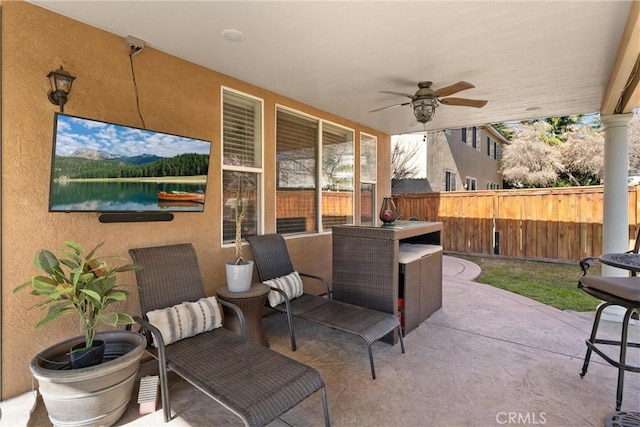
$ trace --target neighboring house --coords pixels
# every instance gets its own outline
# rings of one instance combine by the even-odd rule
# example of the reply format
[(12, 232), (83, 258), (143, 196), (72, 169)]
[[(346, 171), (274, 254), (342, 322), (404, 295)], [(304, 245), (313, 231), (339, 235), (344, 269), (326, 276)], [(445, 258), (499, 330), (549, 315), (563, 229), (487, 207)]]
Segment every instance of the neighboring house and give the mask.
[(392, 180), (392, 193), (395, 194), (420, 193), (428, 192), (432, 192), (429, 181), (425, 178), (411, 178), (407, 179), (397, 180)]
[(427, 136), (427, 160), (426, 175), (433, 192), (446, 191), (499, 189), (503, 187), (503, 178), (499, 171), (502, 147), (509, 142), (491, 125), (477, 127), (469, 127), (458, 129), (447, 129)]

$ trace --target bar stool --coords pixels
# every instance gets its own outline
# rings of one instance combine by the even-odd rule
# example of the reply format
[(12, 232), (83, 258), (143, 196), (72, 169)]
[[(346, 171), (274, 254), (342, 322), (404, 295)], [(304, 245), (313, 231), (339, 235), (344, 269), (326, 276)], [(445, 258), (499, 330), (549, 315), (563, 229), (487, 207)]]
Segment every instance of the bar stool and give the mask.
[[(597, 258), (588, 257), (581, 260), (580, 265), (583, 271), (583, 275), (579, 281), (578, 287), (587, 293), (603, 301), (597, 309), (590, 338), (586, 341), (587, 349), (580, 377), (586, 374), (592, 352), (595, 352), (611, 365), (618, 369), (617, 393), (616, 398), (616, 411), (620, 411), (623, 396), (624, 378), (625, 371), (640, 373), (640, 366), (630, 365), (626, 363), (627, 348), (640, 348), (640, 343), (628, 342), (629, 324), (634, 313), (640, 313), (640, 277), (613, 277), (591, 276), (586, 275), (589, 265), (589, 261)], [(622, 329), (620, 341), (601, 339), (596, 337), (601, 316), (604, 309), (611, 305), (623, 306), (626, 310), (622, 324)], [(616, 346), (620, 348), (619, 361), (614, 360), (603, 352), (599, 345)]]

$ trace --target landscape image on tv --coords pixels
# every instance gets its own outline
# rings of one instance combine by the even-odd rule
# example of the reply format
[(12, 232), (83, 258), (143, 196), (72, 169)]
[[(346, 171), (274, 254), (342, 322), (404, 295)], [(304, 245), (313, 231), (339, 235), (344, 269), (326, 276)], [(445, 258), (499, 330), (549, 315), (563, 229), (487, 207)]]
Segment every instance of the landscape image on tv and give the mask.
[(142, 212), (203, 211), (204, 207), (211, 143), (207, 141), (56, 113), (54, 124), (54, 138), (49, 210), (53, 212)]

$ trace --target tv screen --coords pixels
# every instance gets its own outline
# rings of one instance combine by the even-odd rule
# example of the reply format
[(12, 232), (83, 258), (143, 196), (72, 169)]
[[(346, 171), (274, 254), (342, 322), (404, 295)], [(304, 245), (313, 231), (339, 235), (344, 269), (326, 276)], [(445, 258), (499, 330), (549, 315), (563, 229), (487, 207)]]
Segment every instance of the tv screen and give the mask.
[(203, 211), (204, 207), (211, 142), (207, 141), (78, 117), (56, 112), (54, 120), (54, 137), (49, 206), (50, 212), (152, 212)]

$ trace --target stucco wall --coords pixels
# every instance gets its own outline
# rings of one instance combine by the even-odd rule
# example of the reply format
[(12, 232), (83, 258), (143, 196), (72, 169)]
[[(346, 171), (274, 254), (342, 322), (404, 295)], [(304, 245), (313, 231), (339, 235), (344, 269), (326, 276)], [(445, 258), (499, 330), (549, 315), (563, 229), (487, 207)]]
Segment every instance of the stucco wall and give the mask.
[[(354, 129), (357, 142), (361, 131), (378, 137), (378, 198), (390, 194), (389, 136), (206, 69), (148, 47), (133, 59), (139, 91), (141, 111), (147, 128), (213, 141), (205, 213), (178, 213), (172, 222), (124, 223), (102, 224), (95, 213), (49, 213), (47, 209), (51, 160), (53, 117), (58, 108), (47, 100), (48, 82), (46, 74), (62, 65), (76, 78), (64, 113), (140, 127), (128, 54), (123, 38), (63, 17), (27, 3), (2, 2), (2, 398), (6, 399), (31, 389), (31, 378), (28, 366), (30, 358), (41, 349), (58, 341), (81, 333), (71, 317), (37, 330), (32, 327), (43, 313), (26, 309), (38, 301), (25, 293), (15, 295), (10, 292), (36, 272), (32, 264), (34, 253), (41, 248), (56, 249), (67, 239), (75, 240), (88, 248), (105, 239), (102, 254), (127, 256), (128, 248), (190, 241), (195, 246), (209, 295), (225, 283), (224, 262), (232, 257), (232, 248), (220, 248), (220, 86), (224, 85), (264, 99), (265, 117), (265, 232), (275, 231), (275, 190), (274, 186), (275, 154), (275, 105), (284, 105)], [(299, 270), (331, 277), (331, 234), (288, 239), (294, 263)], [(137, 295), (135, 290), (121, 310), (137, 313)], [(135, 283), (135, 276), (123, 276), (123, 283)]]
[(499, 184), (502, 189), (502, 177), (499, 172), (499, 161), (486, 155), (486, 130), (479, 130), (479, 149), (472, 148), (470, 141), (470, 135), (467, 143), (461, 142), (461, 129), (451, 129), (451, 134), (447, 135), (443, 132), (437, 132), (429, 135), (429, 144), (427, 158), (427, 176), (433, 191), (445, 191), (445, 171), (450, 171), (456, 173), (456, 190), (461, 191), (465, 190), (466, 177), (472, 177), (477, 179), (477, 190), (487, 190), (486, 186), (489, 181)]

